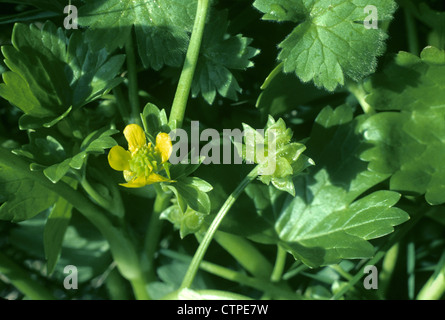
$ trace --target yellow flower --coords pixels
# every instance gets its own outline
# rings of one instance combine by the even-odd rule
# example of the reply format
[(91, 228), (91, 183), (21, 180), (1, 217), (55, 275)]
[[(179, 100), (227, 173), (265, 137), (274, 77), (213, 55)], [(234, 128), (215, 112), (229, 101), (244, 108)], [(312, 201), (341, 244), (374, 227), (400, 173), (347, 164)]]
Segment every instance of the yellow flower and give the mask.
[(108, 157), (108, 161), (113, 170), (122, 171), (126, 182), (120, 185), (130, 188), (138, 188), (158, 182), (172, 181), (170, 179), (159, 174), (161, 171), (165, 171), (169, 176), (168, 166), (167, 162), (172, 152), (172, 143), (168, 134), (161, 132), (156, 137), (156, 144), (154, 147), (151, 142), (148, 143), (143, 129), (138, 124), (131, 124), (126, 126), (123, 133), (128, 143), (128, 151), (120, 146), (114, 146), (110, 151)]

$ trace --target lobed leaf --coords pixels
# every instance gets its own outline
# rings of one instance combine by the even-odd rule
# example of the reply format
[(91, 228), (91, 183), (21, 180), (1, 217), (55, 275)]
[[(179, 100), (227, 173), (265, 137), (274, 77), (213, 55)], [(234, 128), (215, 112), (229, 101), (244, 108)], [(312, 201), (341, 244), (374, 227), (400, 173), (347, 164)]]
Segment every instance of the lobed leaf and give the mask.
[(131, 35), (131, 30), (134, 25), (139, 55), (145, 67), (149, 67), (158, 70), (165, 65), (178, 67), (182, 65), (189, 38), (193, 25), (197, 2), (196, 0), (185, 1), (181, 0), (154, 0), (150, 1), (142, 0), (95, 0), (87, 2), (84, 6), (79, 8), (79, 24), (93, 29), (88, 38), (93, 47), (97, 49), (106, 47), (110, 52), (118, 47), (123, 47)]
[(385, 68), (383, 73), (375, 75), (369, 83), (367, 89), (370, 93), (365, 100), (376, 110), (386, 111), (372, 116), (363, 124), (362, 129), (366, 138), (374, 147), (362, 154), (363, 159), (370, 161), (370, 170), (392, 174), (390, 181), (390, 189), (405, 193), (417, 195), (425, 195), (426, 200), (431, 204), (438, 204), (445, 203), (445, 171), (443, 167), (443, 160), (445, 156), (445, 124), (443, 120), (445, 116), (445, 51), (432, 47), (427, 47), (422, 52), (420, 57), (404, 52), (399, 53), (394, 62)]
[(202, 42), (202, 46), (192, 86), (192, 96), (195, 97), (200, 93), (208, 104), (212, 104), (217, 94), (233, 100), (237, 100), (237, 93), (241, 93), (241, 88), (231, 70), (245, 70), (253, 65), (251, 59), (259, 53), (259, 50), (249, 46), (253, 39), (244, 37), (240, 34), (233, 36), (228, 34), (227, 30), (229, 23), (227, 19), (227, 11), (222, 12), (216, 12), (209, 20), (206, 26)]
[(115, 78), (123, 63), (124, 59), (123, 54), (110, 57), (105, 49), (95, 53), (84, 43), (80, 33), (74, 33), (69, 39), (62, 29), (58, 28), (51, 22), (46, 22), (40, 30), (33, 25), (15, 24), (12, 37), (12, 46), (3, 46), (2, 51), (5, 58), (5, 63), (11, 71), (2, 74), (4, 83), (0, 84), (0, 95), (25, 113), (20, 122), (22, 129), (34, 128), (42, 126), (50, 127), (68, 115), (72, 109), (78, 108), (96, 99), (120, 83), (123, 79)]
[(370, 172), (366, 163), (359, 158), (362, 151), (368, 147), (359, 132), (359, 124), (364, 121), (363, 117), (353, 118), (352, 109), (347, 106), (341, 106), (334, 110), (330, 107), (324, 108), (317, 118), (307, 146), (307, 153), (317, 165), (309, 168), (308, 175), (299, 175), (294, 180), (296, 197), (285, 197), (280, 193), (269, 188), (257, 186), (249, 189), (248, 194), (254, 199), (258, 212), (263, 218), (274, 226), (275, 235), (269, 233), (256, 235), (252, 238), (262, 242), (277, 242), (301, 261), (312, 267), (336, 263), (343, 259), (370, 258), (375, 250), (368, 240), (383, 236), (393, 231), (393, 227), (409, 219), (408, 214), (402, 210), (394, 207), (401, 195), (391, 191), (379, 191), (363, 196), (369, 189), (388, 178), (388, 174)]
[(385, 48), (384, 41), (387, 37), (386, 33), (380, 28), (374, 29), (365, 28), (364, 22), (369, 14), (365, 9), (370, 3), (377, 9), (378, 18), (379, 22), (390, 20), (397, 4), (392, 0), (378, 0), (371, 3), (367, 0), (300, 0), (296, 1), (280, 0), (256, 0), (253, 5), (264, 14), (263, 19), (279, 21), (288, 21), (298, 24), (285, 40), (279, 44), (280, 52), (277, 58), (284, 63), (284, 72), (295, 72), (303, 82), (313, 81), (317, 87), (322, 87), (330, 91), (334, 91), (338, 85), (343, 85), (347, 77), (357, 81), (374, 72), (376, 68), (376, 58), (382, 54)]

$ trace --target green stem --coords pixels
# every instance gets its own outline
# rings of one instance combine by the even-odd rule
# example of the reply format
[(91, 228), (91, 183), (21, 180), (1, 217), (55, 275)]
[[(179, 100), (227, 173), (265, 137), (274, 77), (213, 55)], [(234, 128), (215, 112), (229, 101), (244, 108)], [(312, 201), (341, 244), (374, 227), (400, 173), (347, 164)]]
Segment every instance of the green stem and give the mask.
[(111, 300), (128, 300), (132, 299), (131, 293), (131, 289), (127, 280), (123, 278), (117, 269), (113, 268), (107, 276), (105, 281), (105, 285), (107, 289), (107, 293)]
[(275, 264), (270, 278), (271, 282), (277, 282), (281, 281), (281, 277), (282, 277), (285, 266), (286, 261), (287, 253), (284, 249), (279, 246), (277, 246), (277, 254)]
[(63, 198), (87, 218), (101, 233), (109, 243), (111, 252), (120, 272), (125, 278), (130, 279), (139, 278), (141, 273), (139, 262), (139, 258), (133, 244), (123, 232), (123, 230), (119, 229), (112, 225), (104, 211), (68, 185), (64, 182), (53, 183), (44, 176), (42, 172), (33, 172), (29, 170), (29, 164), (19, 157), (13, 154), (7, 149), (0, 147), (0, 164), (12, 169), (19, 174), (37, 183), (42, 187), (51, 191)]
[(30, 277), (30, 272), (24, 269), (24, 268), (13, 261), (8, 257), (0, 252), (0, 273), (7, 277), (10, 282), (21, 292), (26, 296), (34, 300), (57, 300), (45, 287), (41, 285)]
[(363, 87), (364, 86), (360, 83), (356, 83), (352, 81), (347, 81), (346, 84), (347, 89), (353, 94), (359, 103), (362, 108), (363, 112), (366, 114), (374, 114), (375, 112), (371, 105), (370, 105), (366, 102), (365, 98), (367, 94)]
[(310, 268), (299, 261), (297, 261), (298, 265), (294, 268), (285, 273), (282, 277), (282, 279), (287, 281), (296, 276), (302, 272)]
[(131, 122), (141, 125), (140, 120), (140, 111), (138, 89), (137, 69), (136, 60), (136, 55), (133, 40), (131, 35), (125, 45), (125, 49), (126, 53), (128, 74), (128, 81), (129, 99), (131, 110)]
[(198, 0), (196, 16), (190, 41), (185, 60), (173, 102), (169, 120), (169, 125), (171, 129), (179, 128), (182, 126), (184, 115), (193, 79), (194, 74), (198, 60), (206, 19), (209, 9), (210, 0)]
[(143, 278), (134, 278), (136, 279), (131, 279), (130, 282), (132, 286), (135, 297), (138, 300), (151, 300), (147, 290), (147, 284), (145, 279)]
[(410, 53), (411, 53), (417, 56), (419, 53), (419, 44), (417, 32), (416, 23), (409, 9), (405, 8), (404, 9), (405, 22), (406, 26), (408, 39), (408, 45)]
[(261, 252), (246, 239), (242, 237), (220, 231), (217, 231), (215, 235), (215, 241), (225, 249), (229, 254), (233, 256), (240, 265), (254, 276), (260, 278), (268, 278), (272, 272), (273, 268), (272, 264), (261, 254)]
[(406, 269), (408, 277), (408, 297), (410, 300), (414, 299), (415, 295), (415, 264), (416, 260), (415, 245), (413, 241), (409, 241), (407, 245), (407, 260)]
[[(280, 298), (292, 300), (301, 299), (301, 296), (285, 288), (283, 288), (265, 279), (255, 278), (248, 276), (247, 275), (212, 263), (206, 261), (202, 261), (199, 267), (202, 270), (227, 280), (242, 284), (266, 293), (276, 298)], [(174, 259), (188, 263), (191, 259), (189, 256), (168, 250), (163, 250), (160, 252), (164, 255)]]
[(337, 264), (338, 265), (331, 265), (330, 268), (334, 270), (341, 276), (345, 279), (349, 281), (350, 280), (353, 278), (349, 273), (344, 270), (341, 266)]
[[(277, 251), (275, 263), (272, 271), (270, 277), (270, 281), (273, 283), (277, 283), (281, 281), (286, 262), (287, 252), (278, 245), (277, 246)], [(270, 300), (271, 298), (268, 292), (262, 296), (261, 300)]]
[(237, 187), (224, 203), (209, 227), (194, 256), (184, 278), (182, 283), (181, 288), (189, 288), (192, 284), (200, 265), (217, 229), (225, 216), (228, 212), (237, 199), (241, 194), (249, 183), (255, 179), (258, 175), (258, 166), (256, 166), (243, 180)]
[(399, 243), (395, 243), (386, 253), (382, 263), (382, 269), (379, 275), (379, 291), (381, 291), (383, 296), (385, 296), (390, 284), (392, 276), (393, 275), (399, 253)]
[(113, 93), (116, 100), (116, 104), (124, 123), (129, 123), (131, 117), (130, 116), (129, 109), (130, 109), (123, 92), (122, 93), (122, 89), (121, 84), (113, 89)]
[(156, 278), (154, 266), (153, 266), (155, 254), (158, 247), (162, 229), (162, 220), (160, 219), (160, 215), (168, 206), (170, 202), (170, 196), (164, 192), (158, 187), (156, 190), (157, 194), (152, 212), (145, 237), (144, 246), (144, 251), (146, 255), (147, 263), (146, 271), (149, 282), (155, 280)]
[(445, 291), (445, 252), (442, 256), (440, 261), (438, 265), (439, 267), (438, 269), (429, 279), (419, 292), (417, 296), (417, 300), (438, 300), (444, 295)]
[(445, 292), (445, 269), (435, 277), (429, 279), (425, 286), (419, 293), (417, 297), (418, 300), (438, 300), (442, 297)]

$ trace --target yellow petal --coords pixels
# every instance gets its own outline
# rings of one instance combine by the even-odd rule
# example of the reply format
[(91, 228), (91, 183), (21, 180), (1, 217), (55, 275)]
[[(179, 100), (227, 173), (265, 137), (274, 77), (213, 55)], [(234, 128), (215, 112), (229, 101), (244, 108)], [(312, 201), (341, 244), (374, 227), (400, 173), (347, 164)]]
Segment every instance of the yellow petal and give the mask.
[(169, 158), (172, 152), (172, 144), (170, 136), (166, 133), (161, 132), (157, 135), (156, 140), (156, 149), (160, 152), (161, 156), (161, 163), (165, 163)]
[(138, 188), (143, 187), (146, 185), (146, 181), (145, 177), (139, 177), (141, 178), (137, 178), (129, 182), (121, 184), (119, 185), (129, 188)]
[(160, 175), (155, 173), (151, 173), (148, 178), (146, 178), (146, 185), (158, 182), (162, 182), (169, 181), (169, 179), (164, 177)]
[(161, 182), (169, 181), (169, 179), (155, 173), (151, 173), (149, 177), (140, 177), (133, 180), (129, 182), (121, 184), (119, 185), (129, 188), (137, 188), (146, 186), (154, 183)]
[(131, 158), (131, 156), (129, 152), (120, 146), (113, 146), (108, 155), (108, 161), (110, 166), (115, 170), (120, 171), (129, 170), (130, 168), (129, 161)]
[(145, 145), (146, 143), (146, 138), (143, 128), (136, 124), (131, 124), (126, 126), (123, 133), (128, 143), (128, 147), (129, 151), (133, 153), (134, 152), (139, 148)]

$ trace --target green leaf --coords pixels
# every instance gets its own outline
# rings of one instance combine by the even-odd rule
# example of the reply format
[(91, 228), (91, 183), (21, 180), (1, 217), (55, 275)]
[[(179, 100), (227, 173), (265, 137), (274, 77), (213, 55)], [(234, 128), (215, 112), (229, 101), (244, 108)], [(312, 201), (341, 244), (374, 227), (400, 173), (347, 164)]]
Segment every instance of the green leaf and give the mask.
[(277, 122), (273, 117), (269, 116), (265, 130), (264, 137), (256, 130), (246, 124), (243, 124), (244, 132), (244, 145), (240, 146), (238, 142), (234, 142), (236, 149), (242, 152), (242, 156), (246, 161), (253, 162), (258, 164), (258, 170), (259, 180), (268, 185), (271, 183), (276, 188), (287, 192), (292, 195), (295, 195), (295, 190), (293, 185), (292, 178), (299, 174), (309, 166), (314, 164), (312, 160), (302, 153), (306, 149), (305, 145), (295, 142), (290, 142), (293, 134), (291, 129), (286, 127), (284, 120), (280, 118)]
[(51, 274), (54, 270), (61, 254), (63, 240), (71, 218), (72, 212), (72, 206), (64, 198), (59, 198), (52, 209), (46, 223), (43, 236), (45, 256), (47, 263), (48, 274)]
[[(35, 7), (60, 13), (63, 13), (63, 7), (69, 4), (64, 0), (0, 0), (0, 3), (13, 3), (29, 5), (35, 6)], [(77, 0), (74, 0), (70, 2), (74, 5)]]
[(406, 221), (409, 217), (404, 211), (393, 207), (400, 198), (398, 193), (390, 191), (377, 191), (367, 195), (363, 195), (370, 189), (386, 179), (389, 175), (371, 172), (367, 167), (367, 163), (360, 159), (361, 152), (367, 147), (359, 132), (359, 124), (363, 122), (364, 116), (353, 119), (352, 109), (345, 105), (334, 110), (330, 107), (324, 108), (317, 118), (307, 146), (307, 153), (317, 164), (309, 168), (307, 175), (298, 175), (294, 180), (296, 197), (283, 197), (283, 193), (270, 187), (254, 185), (248, 187), (247, 193), (253, 199), (259, 215), (266, 221), (274, 226), (275, 235), (269, 231), (251, 236), (253, 240), (268, 243), (276, 242), (310, 267), (314, 267), (336, 263), (342, 259), (369, 258), (374, 254), (373, 246), (367, 241), (387, 234), (393, 231), (392, 227)]
[(156, 143), (155, 142), (156, 137), (159, 132), (170, 132), (170, 128), (168, 126), (168, 121), (166, 113), (164, 109), (160, 110), (157, 106), (151, 103), (147, 103), (141, 115), (142, 122), (146, 133), (148, 135), (149, 139), (152, 143)]
[[(174, 180), (176, 180), (183, 177), (187, 177), (193, 173), (199, 168), (203, 161), (204, 161), (205, 157), (204, 158), (203, 156), (199, 158), (197, 163), (193, 164), (190, 162), (186, 164), (179, 163), (171, 166), (170, 170), (171, 178)], [(191, 159), (192, 152), (190, 152), (187, 157), (187, 159)]]
[(192, 209), (188, 205), (186, 210), (181, 209), (178, 205), (174, 205), (169, 207), (160, 214), (160, 219), (165, 219), (169, 221), (173, 224), (175, 228), (179, 230), (180, 235), (181, 239), (182, 239), (189, 234), (195, 233), (199, 231), (203, 225), (205, 214), (198, 212)]
[(284, 63), (284, 72), (295, 72), (303, 82), (313, 81), (316, 86), (332, 91), (336, 89), (338, 85), (343, 85), (346, 77), (357, 81), (374, 72), (376, 68), (376, 58), (382, 54), (385, 48), (384, 41), (387, 36), (381, 28), (373, 29), (366, 29), (363, 22), (369, 14), (363, 9), (371, 4), (377, 8), (379, 21), (386, 21), (391, 19), (396, 7), (394, 0), (376, 0), (371, 3), (366, 0), (300, 0), (296, 1), (280, 0), (256, 0), (253, 5), (264, 14), (263, 19), (279, 21), (289, 21), (298, 24), (285, 40), (279, 44), (280, 52), (277, 58)]
[[(37, 9), (35, 10), (29, 10), (24, 12), (16, 13), (4, 16), (2, 15), (0, 18), (0, 25), (13, 23), (20, 22), (24, 22), (40, 20), (45, 20), (56, 16), (59, 15), (53, 12), (42, 11), (42, 10)], [(59, 11), (62, 12), (64, 11)]]
[(321, 108), (309, 107), (307, 105), (315, 100), (323, 98), (331, 94), (324, 90), (320, 90), (310, 84), (302, 83), (299, 78), (292, 74), (287, 74), (283, 72), (283, 65), (281, 62), (268, 76), (261, 87), (262, 91), (255, 105), (260, 111), (263, 117), (267, 119), (268, 115), (276, 117), (288, 112), (292, 112), (292, 121), (300, 123), (306, 121), (313, 121), (320, 109)]
[(228, 23), (227, 16), (227, 11), (215, 13), (206, 26), (202, 42), (202, 48), (196, 69), (192, 85), (192, 96), (195, 97), (201, 93), (206, 102), (210, 104), (214, 102), (217, 93), (224, 97), (237, 101), (237, 93), (241, 93), (241, 88), (231, 70), (245, 70), (254, 65), (250, 60), (258, 54), (260, 51), (249, 46), (253, 39), (244, 37), (240, 34), (233, 36), (227, 34)]
[(51, 126), (67, 116), (71, 108), (75, 109), (96, 99), (120, 83), (122, 79), (116, 77), (124, 61), (124, 55), (109, 57), (106, 49), (93, 53), (88, 46), (83, 43), (82, 34), (77, 32), (68, 38), (61, 28), (57, 29), (53, 23), (47, 21), (40, 30), (33, 25), (15, 24), (12, 37), (12, 46), (3, 46), (2, 51), (5, 58), (5, 62), (11, 71), (3, 73), (4, 84), (0, 84), (0, 95), (22, 110), (28, 118), (24, 122), (27, 128), (41, 126)]
[[(89, 154), (90, 155), (95, 155), (104, 154), (106, 150), (111, 148), (117, 144), (115, 140), (110, 136), (120, 132), (115, 129), (102, 128), (91, 133), (85, 138), (80, 147), (80, 152), (71, 158), (69, 165), (71, 168), (79, 170), (82, 168)], [(56, 182), (59, 180), (55, 180), (50, 179), (54, 182)]]
[[(206, 193), (212, 190), (212, 186), (208, 183), (201, 179), (196, 177), (184, 177), (179, 179), (176, 183), (169, 185), (168, 188), (173, 189), (174, 187), (174, 192), (178, 194), (183, 201), (192, 209), (198, 212), (205, 214), (210, 214), (211, 204), (209, 197)], [(183, 205), (182, 210), (184, 211)]]
[(110, 51), (118, 47), (122, 47), (131, 35), (132, 26), (134, 25), (139, 55), (145, 67), (151, 67), (157, 71), (165, 65), (178, 67), (182, 65), (189, 38), (193, 25), (197, 2), (196, 0), (185, 1), (180, 0), (147, 1), (143, 0), (92, 0), (79, 9), (79, 24), (94, 29), (89, 38), (90, 43), (96, 48), (106, 47)]
[(43, 170), (45, 176), (54, 183), (58, 182), (58, 181), (64, 177), (69, 170), (70, 168), (70, 163), (72, 159), (68, 158), (63, 161), (63, 162), (52, 165), (48, 167)]
[[(29, 136), (30, 143), (22, 147), (22, 149), (14, 150), (14, 153), (28, 158), (32, 160), (30, 166), (32, 170), (39, 170), (43, 169), (43, 172), (48, 179), (55, 183), (64, 177), (70, 169), (80, 170), (83, 166), (88, 156), (102, 154), (108, 149), (116, 145), (116, 141), (111, 136), (120, 131), (113, 129), (109, 129), (107, 127), (93, 131), (85, 138), (80, 146), (71, 147), (70, 142), (63, 142), (63, 144), (51, 136), (45, 136), (39, 133), (31, 132)], [(75, 154), (69, 158), (69, 151), (74, 149)]]
[(15, 222), (29, 219), (52, 206), (58, 198), (56, 194), (48, 190), (38, 183), (33, 180), (28, 178), (22, 173), (0, 165), (0, 201), (4, 203), (0, 206), (0, 219)]
[(362, 155), (363, 159), (370, 161), (370, 170), (392, 174), (390, 182), (390, 189), (409, 194), (420, 195), (424, 194), (427, 201), (431, 204), (438, 204), (445, 203), (445, 170), (443, 164), (443, 160), (445, 156), (445, 144), (443, 140), (445, 133), (445, 124), (443, 120), (445, 116), (445, 51), (432, 47), (427, 47), (422, 52), (420, 58), (411, 54), (404, 52), (399, 53), (393, 63), (386, 67), (382, 74), (375, 75), (369, 83), (367, 89), (370, 93), (366, 100), (375, 110), (387, 110), (371, 117), (363, 124), (362, 129), (367, 140), (375, 146)]
[[(110, 264), (111, 260), (108, 243), (94, 226), (87, 220), (80, 215), (73, 215), (71, 219), (63, 240), (62, 252), (51, 277), (56, 282), (62, 283), (67, 275), (63, 269), (68, 265), (73, 265), (77, 267), (79, 284), (83, 284), (87, 285), (92, 278), (102, 275)], [(27, 253), (27, 255), (42, 261), (46, 260), (45, 259), (44, 237), (47, 220), (47, 214), (41, 214), (31, 219), (17, 223), (11, 233), (9, 240), (13, 247)], [(42, 267), (41, 272), (47, 273)]]

